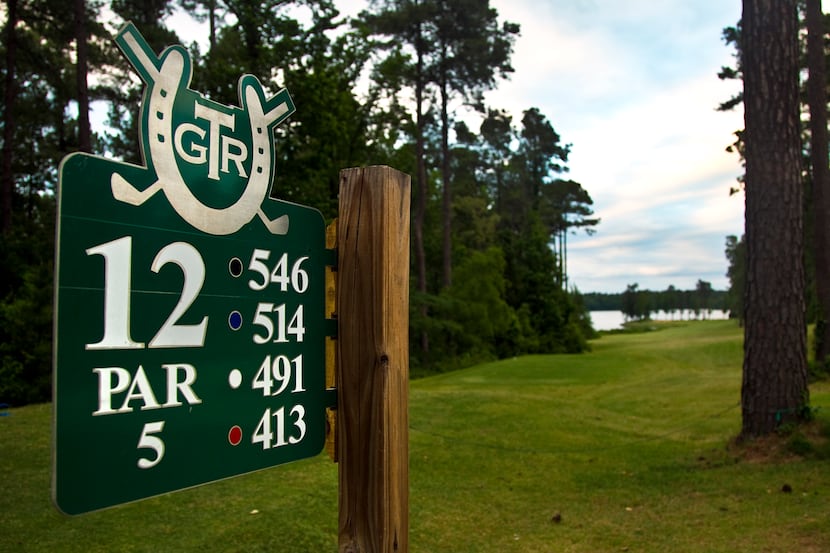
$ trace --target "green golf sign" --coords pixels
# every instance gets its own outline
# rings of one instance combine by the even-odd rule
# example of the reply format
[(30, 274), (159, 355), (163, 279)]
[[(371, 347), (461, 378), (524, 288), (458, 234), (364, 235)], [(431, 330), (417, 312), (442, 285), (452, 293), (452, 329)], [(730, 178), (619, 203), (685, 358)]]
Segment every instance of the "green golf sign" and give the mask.
[(125, 25), (115, 40), (146, 85), (140, 116), (144, 167), (84, 154), (71, 155), (61, 163), (56, 275), (53, 498), (60, 511), (77, 514), (185, 488), (315, 455), (322, 450), (326, 432), (325, 412), (335, 394), (325, 386), (325, 338), (331, 331), (325, 315), (325, 267), (333, 262), (332, 252), (325, 249), (325, 226), (318, 210), (268, 198), (275, 172), (274, 129), (295, 111), (286, 89), (270, 96), (256, 78), (245, 75), (238, 82), (240, 108), (219, 104), (190, 89), (191, 63), (185, 48), (173, 45), (157, 56), (132, 24)]

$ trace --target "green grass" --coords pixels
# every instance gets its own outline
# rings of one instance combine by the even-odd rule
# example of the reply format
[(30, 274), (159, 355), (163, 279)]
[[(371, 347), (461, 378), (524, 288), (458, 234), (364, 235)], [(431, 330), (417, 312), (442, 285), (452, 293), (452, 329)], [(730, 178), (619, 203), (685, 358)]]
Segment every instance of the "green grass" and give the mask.
[[(607, 335), (592, 343), (593, 351), (585, 355), (534, 356), (502, 361), (412, 382), (410, 393), (410, 550), (414, 552), (695, 552), (830, 552), (830, 383), (812, 384), (812, 405), (818, 406), (816, 432), (801, 432), (739, 450), (728, 445), (740, 428), (741, 331), (728, 320), (662, 325), (657, 332)], [(71, 519), (57, 513), (49, 502), (51, 406), (39, 405), (9, 410), (10, 416), (0, 418), (0, 552), (220, 551), (302, 553), (336, 552), (337, 468), (324, 456)], [(778, 448), (770, 457), (760, 453), (772, 445)]]

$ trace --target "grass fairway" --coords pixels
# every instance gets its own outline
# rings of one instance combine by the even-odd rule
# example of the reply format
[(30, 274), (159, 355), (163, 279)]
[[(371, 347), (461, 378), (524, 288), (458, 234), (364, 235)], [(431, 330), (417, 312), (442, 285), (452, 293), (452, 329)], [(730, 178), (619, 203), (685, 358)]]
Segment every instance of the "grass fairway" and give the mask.
[[(711, 321), (664, 327), (657, 332), (605, 336), (594, 342), (591, 354), (521, 357), (412, 382), (410, 402), (410, 540), (412, 553), (551, 552), (719, 552), (830, 552), (830, 383), (810, 387), (820, 430), (809, 445), (799, 434), (788, 438), (793, 447), (810, 453), (801, 459), (783, 450), (766, 459), (757, 447), (740, 450), (726, 447), (740, 427), (741, 331), (730, 321)], [(148, 552), (219, 551), (297, 553), (336, 552), (337, 468), (324, 456), (197, 488), (74, 518), (59, 515), (50, 504), (50, 405), (13, 409), (0, 420), (0, 552)]]

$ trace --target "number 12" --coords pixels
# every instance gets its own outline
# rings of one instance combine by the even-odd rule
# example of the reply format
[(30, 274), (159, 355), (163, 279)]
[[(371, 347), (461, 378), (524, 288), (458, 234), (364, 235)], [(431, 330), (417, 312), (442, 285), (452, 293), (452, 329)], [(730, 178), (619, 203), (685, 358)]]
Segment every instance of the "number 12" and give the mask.
[[(101, 341), (86, 344), (87, 350), (126, 349), (143, 349), (146, 344), (132, 340), (130, 327), (131, 305), (131, 283), (132, 237), (127, 236), (87, 249), (87, 255), (101, 255), (104, 259), (105, 284), (104, 289), (104, 333)], [(184, 242), (174, 242), (161, 249), (154, 258), (150, 268), (155, 274), (167, 263), (175, 263), (183, 271), (184, 281), (179, 300), (165, 322), (149, 343), (148, 348), (187, 347), (203, 347), (208, 320), (206, 315), (199, 324), (187, 325), (177, 323), (199, 295), (205, 279), (205, 266), (202, 258), (196, 247)]]

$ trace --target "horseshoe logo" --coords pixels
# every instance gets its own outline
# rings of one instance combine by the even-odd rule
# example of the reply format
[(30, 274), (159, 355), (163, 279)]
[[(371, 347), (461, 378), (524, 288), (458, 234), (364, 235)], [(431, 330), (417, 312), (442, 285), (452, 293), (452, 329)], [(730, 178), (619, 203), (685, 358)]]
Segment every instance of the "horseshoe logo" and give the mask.
[[(186, 50), (179, 45), (169, 47), (157, 57), (132, 23), (127, 23), (114, 39), (146, 85), (141, 107), (141, 125), (142, 153), (147, 168), (155, 173), (156, 181), (141, 191), (116, 171), (111, 177), (111, 189), (115, 200), (138, 206), (161, 191), (178, 214), (193, 227), (212, 235), (231, 235), (258, 216), (272, 234), (287, 234), (289, 225), (288, 214), (272, 220), (262, 211), (275, 172), (274, 129), (296, 110), (286, 89), (268, 98), (259, 80), (251, 75), (243, 75), (238, 81), (238, 94), (241, 108), (226, 106), (212, 101), (189, 88), (192, 75), (191, 60)], [(204, 201), (199, 197), (211, 197), (213, 201)]]

